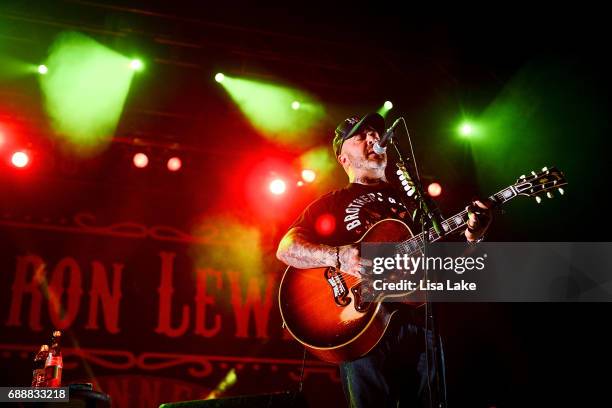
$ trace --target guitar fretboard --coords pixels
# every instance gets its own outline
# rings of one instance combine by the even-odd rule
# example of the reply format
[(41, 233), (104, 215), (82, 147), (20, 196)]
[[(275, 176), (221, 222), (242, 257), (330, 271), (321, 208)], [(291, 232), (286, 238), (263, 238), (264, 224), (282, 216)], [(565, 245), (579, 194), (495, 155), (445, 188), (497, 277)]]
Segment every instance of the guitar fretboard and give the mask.
[[(468, 217), (467, 210), (464, 210), (446, 219), (441, 222), (442, 233), (438, 234), (433, 227), (428, 230), (428, 242), (434, 242), (449, 234), (467, 225)], [(411, 256), (421, 253), (425, 245), (425, 232), (422, 232), (399, 244), (398, 249), (399, 253)], [(501, 205), (517, 196), (518, 192), (514, 186), (510, 186), (489, 197), (489, 200), (496, 205)]]

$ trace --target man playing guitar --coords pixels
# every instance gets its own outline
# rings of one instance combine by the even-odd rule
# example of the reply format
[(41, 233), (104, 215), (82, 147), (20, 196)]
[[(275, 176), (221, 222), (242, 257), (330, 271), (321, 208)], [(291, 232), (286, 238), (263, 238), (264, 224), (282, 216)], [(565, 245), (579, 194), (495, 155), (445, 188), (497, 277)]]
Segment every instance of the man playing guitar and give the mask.
[[(373, 145), (385, 131), (384, 119), (376, 113), (370, 113), (361, 118), (354, 117), (348, 118), (338, 125), (333, 140), (333, 149), (338, 161), (348, 175), (350, 185), (324, 195), (308, 206), (281, 240), (277, 252), (278, 259), (292, 267), (301, 269), (330, 267), (355, 275), (363, 273), (370, 262), (360, 257), (359, 240), (370, 227), (383, 219), (397, 219), (416, 230), (421, 228), (413, 222), (412, 215), (417, 205), (388, 183), (385, 174), (387, 163), (387, 153), (378, 154), (373, 151)], [(436, 374), (432, 364), (427, 370), (424, 329), (411, 318), (409, 313), (400, 314), (400, 319), (393, 319), (382, 339), (362, 357), (340, 363), (340, 370), (344, 393), (351, 407), (370, 407), (403, 406), (419, 405), (429, 401), (427, 373), (432, 377)], [(481, 240), (491, 221), (491, 211), (487, 202), (475, 201), (468, 209), (467, 228), (464, 233), (468, 241), (475, 242)], [(477, 207), (480, 211), (469, 211)]]

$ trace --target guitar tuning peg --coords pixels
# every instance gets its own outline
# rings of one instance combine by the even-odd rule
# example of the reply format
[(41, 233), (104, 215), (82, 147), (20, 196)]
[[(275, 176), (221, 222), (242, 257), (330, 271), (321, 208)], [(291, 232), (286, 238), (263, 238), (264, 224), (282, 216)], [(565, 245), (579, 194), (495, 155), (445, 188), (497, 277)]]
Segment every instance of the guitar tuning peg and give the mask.
[(533, 176), (537, 176), (537, 173), (535, 171), (531, 171), (531, 173)]
[(396, 172), (397, 175), (401, 176), (403, 172), (402, 171), (401, 169), (398, 169)]
[(553, 198), (553, 194), (551, 192), (547, 192), (546, 195), (549, 199)]
[(544, 172), (547, 172), (548, 170), (548, 169), (546, 166), (542, 168), (543, 173)]
[(407, 180), (403, 179), (401, 183), (403, 186), (407, 186), (409, 184)]
[(542, 200), (541, 197), (537, 196), (535, 198), (537, 203), (540, 204)]
[(561, 195), (564, 195), (564, 191), (563, 188), (559, 188), (558, 190)]
[(525, 179), (526, 177), (524, 174), (520, 176), (520, 179)]

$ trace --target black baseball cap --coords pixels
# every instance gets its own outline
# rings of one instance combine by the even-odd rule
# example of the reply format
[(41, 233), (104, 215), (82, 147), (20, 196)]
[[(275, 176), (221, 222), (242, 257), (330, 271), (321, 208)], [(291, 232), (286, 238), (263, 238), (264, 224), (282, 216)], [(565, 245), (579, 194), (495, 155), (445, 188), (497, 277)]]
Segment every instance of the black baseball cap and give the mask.
[(337, 158), (340, 153), (344, 141), (352, 137), (356, 134), (363, 128), (367, 126), (371, 126), (382, 136), (385, 129), (385, 122), (383, 117), (377, 113), (368, 113), (360, 119), (358, 116), (353, 116), (346, 119), (337, 126), (332, 144), (334, 152)]

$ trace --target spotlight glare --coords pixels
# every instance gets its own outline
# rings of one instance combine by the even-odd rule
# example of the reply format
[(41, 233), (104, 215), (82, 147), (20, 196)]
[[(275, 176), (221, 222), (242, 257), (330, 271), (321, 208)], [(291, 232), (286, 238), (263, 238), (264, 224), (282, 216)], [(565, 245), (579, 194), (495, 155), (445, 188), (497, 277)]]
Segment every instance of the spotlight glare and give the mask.
[(428, 187), (428, 194), (432, 197), (436, 197), (440, 195), (442, 191), (442, 188), (440, 184), (436, 182), (432, 182), (434, 183), (430, 183)]
[(469, 123), (463, 123), (460, 127), (459, 131), (461, 135), (465, 136), (469, 136), (473, 134), (474, 130), (472, 125)]
[(42, 75), (45, 75), (48, 71), (48, 70), (47, 66), (43, 65), (39, 65), (37, 68), (38, 73)]
[(300, 109), (300, 103), (299, 101), (296, 101), (292, 102), (291, 106), (293, 110), (296, 110)]
[(28, 165), (30, 160), (28, 155), (25, 152), (21, 151), (16, 151), (18, 152), (14, 152), (11, 158), (11, 161), (14, 166), (19, 168), (23, 168), (27, 166)]
[(328, 213), (324, 213), (317, 218), (315, 222), (315, 229), (320, 235), (327, 236), (333, 233), (336, 228), (336, 219), (333, 215)]
[(168, 170), (173, 171), (173, 172), (177, 171), (181, 168), (182, 164), (182, 162), (180, 158), (176, 157), (173, 157), (168, 160), (167, 165)]
[(142, 70), (143, 66), (143, 64), (141, 60), (137, 59), (132, 59), (129, 65), (132, 70), (138, 71)]
[(224, 74), (222, 73), (217, 73), (215, 76), (215, 81), (219, 83), (223, 82), (223, 81), (225, 78)]
[(269, 185), (269, 189), (272, 194), (279, 195), (283, 194), (286, 190), (286, 184), (283, 180), (279, 179), (274, 179)]
[(145, 168), (148, 164), (149, 160), (146, 154), (142, 153), (136, 153), (133, 158), (133, 163), (135, 167), (140, 168)]
[(393, 108), (393, 103), (390, 101), (385, 101), (384, 106), (385, 109), (389, 110)]
[(304, 169), (301, 174), (302, 176), (302, 178), (305, 182), (310, 183), (314, 181), (316, 177), (316, 173), (312, 170), (308, 169)]

